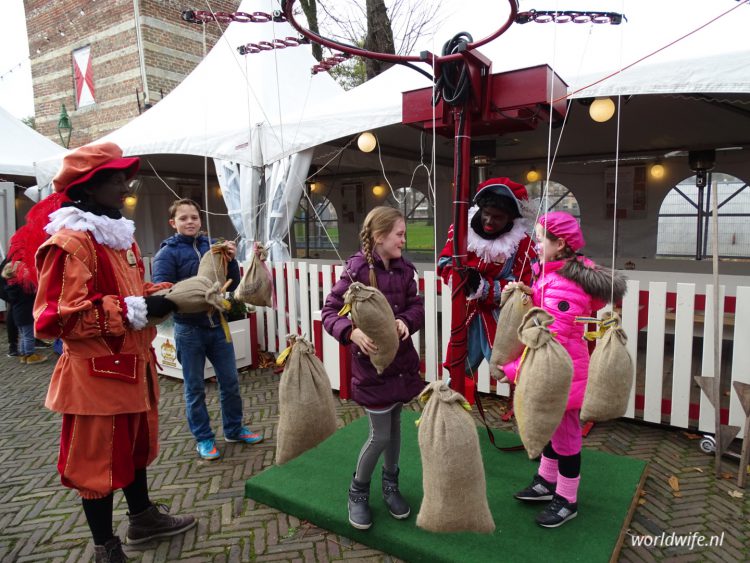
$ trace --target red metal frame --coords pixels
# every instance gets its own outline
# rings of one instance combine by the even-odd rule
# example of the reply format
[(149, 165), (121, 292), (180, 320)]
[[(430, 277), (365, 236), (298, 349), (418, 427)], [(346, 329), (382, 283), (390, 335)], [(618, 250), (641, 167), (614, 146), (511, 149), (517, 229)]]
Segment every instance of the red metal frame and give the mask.
[[(466, 298), (463, 286), (465, 282), (463, 260), (466, 255), (470, 190), (470, 139), (474, 129), (480, 134), (498, 133), (504, 127), (509, 128), (512, 120), (498, 112), (498, 107), (509, 111), (528, 112), (529, 128), (535, 128), (538, 123), (552, 117), (549, 112), (535, 121), (533, 112), (543, 112), (542, 104), (529, 100), (529, 86), (519, 73), (507, 73), (491, 76), (491, 61), (476, 50), (500, 36), (514, 23), (518, 12), (518, 0), (508, 0), (510, 12), (506, 21), (492, 34), (475, 42), (465, 44), (454, 52), (440, 57), (426, 51), (418, 55), (397, 55), (372, 52), (355, 46), (338, 43), (323, 37), (303, 27), (296, 21), (293, 11), (294, 0), (282, 0), (282, 11), (288, 22), (299, 32), (311, 41), (344, 53), (388, 62), (401, 63), (421, 62), (430, 64), (435, 70), (435, 80), (440, 76), (444, 63), (463, 62), (468, 73), (471, 89), (466, 101), (451, 107), (444, 105), (441, 112), (441, 133), (447, 134), (451, 128), (454, 134), (454, 249), (452, 279), (451, 363), (448, 367), (452, 388), (465, 395), (469, 390), (473, 399), (474, 384), (470, 379), (468, 387), (465, 373), (466, 341)], [(408, 93), (415, 101), (408, 109), (405, 102), (404, 113), (412, 110), (423, 118), (414, 120), (423, 124), (432, 116), (431, 88), (420, 92)], [(546, 78), (550, 72), (546, 66), (530, 70)], [(565, 101), (554, 106), (552, 111), (564, 115)], [(546, 79), (538, 83), (539, 89), (548, 88)], [(549, 93), (540, 96), (546, 101), (555, 98)]]

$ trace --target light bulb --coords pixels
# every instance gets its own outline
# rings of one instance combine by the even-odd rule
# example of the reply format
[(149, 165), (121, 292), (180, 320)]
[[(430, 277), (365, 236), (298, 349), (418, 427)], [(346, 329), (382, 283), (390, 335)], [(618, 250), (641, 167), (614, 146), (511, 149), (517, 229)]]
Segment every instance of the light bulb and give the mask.
[(374, 150), (377, 144), (376, 136), (371, 132), (367, 131), (362, 133), (358, 138), (357, 143), (360, 150), (364, 152), (370, 152)]
[(310, 182), (309, 186), (310, 192), (316, 192), (317, 188), (317, 186), (316, 182)]
[(615, 105), (612, 99), (608, 97), (603, 98), (597, 98), (590, 104), (589, 111), (590, 116), (594, 121), (602, 123), (611, 119), (615, 112)]
[(137, 197), (134, 195), (128, 195), (124, 200), (124, 204), (128, 207), (133, 207), (136, 205), (137, 201)]
[(664, 177), (665, 173), (665, 169), (663, 165), (659, 163), (654, 163), (651, 167), (649, 172), (651, 177), (654, 179), (660, 179)]
[(534, 168), (533, 167), (526, 173), (526, 178), (529, 183), (531, 183), (535, 182), (539, 180), (541, 176), (538, 171)]
[(385, 188), (381, 185), (375, 185), (372, 189), (372, 193), (377, 197), (382, 197), (386, 192)]

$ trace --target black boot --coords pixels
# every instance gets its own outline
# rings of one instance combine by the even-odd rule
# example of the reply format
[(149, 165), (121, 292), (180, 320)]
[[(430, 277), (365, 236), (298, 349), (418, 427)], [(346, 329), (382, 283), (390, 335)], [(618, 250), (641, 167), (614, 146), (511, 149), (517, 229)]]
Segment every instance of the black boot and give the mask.
[(350, 524), (355, 528), (365, 530), (370, 528), (372, 524), (372, 518), (369, 505), (370, 483), (361, 483), (353, 476), (348, 493), (348, 512)]
[(103, 545), (95, 545), (95, 563), (119, 563), (128, 561), (128, 559), (123, 552), (121, 542), (119, 537), (115, 536)]
[(384, 500), (392, 516), (397, 519), (404, 519), (408, 517), (410, 513), (410, 507), (399, 491), (398, 482), (399, 469), (398, 466), (394, 472), (387, 471), (383, 466), (382, 483), (382, 490)]
[(129, 515), (129, 525), (127, 531), (127, 542), (134, 545), (146, 542), (156, 538), (173, 536), (184, 532), (195, 526), (197, 522), (193, 516), (177, 516), (169, 515), (166, 505), (152, 505), (141, 513), (134, 515)]

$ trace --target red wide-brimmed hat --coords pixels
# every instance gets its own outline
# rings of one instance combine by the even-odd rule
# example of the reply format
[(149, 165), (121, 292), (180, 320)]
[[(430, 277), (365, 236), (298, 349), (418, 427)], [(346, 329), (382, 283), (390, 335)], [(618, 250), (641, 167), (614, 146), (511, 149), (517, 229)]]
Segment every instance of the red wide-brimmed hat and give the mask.
[(106, 142), (97, 144), (85, 145), (73, 151), (64, 157), (61, 169), (53, 179), (55, 192), (69, 193), (71, 188), (88, 182), (97, 172), (108, 169), (125, 171), (128, 180), (135, 176), (140, 166), (140, 159), (136, 157), (123, 157), (121, 148), (114, 143)]

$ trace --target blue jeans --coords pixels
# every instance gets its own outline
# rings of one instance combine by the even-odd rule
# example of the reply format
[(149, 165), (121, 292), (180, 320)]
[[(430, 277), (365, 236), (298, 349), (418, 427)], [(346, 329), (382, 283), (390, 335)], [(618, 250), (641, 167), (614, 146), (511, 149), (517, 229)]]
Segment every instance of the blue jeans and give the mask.
[(29, 355), (35, 353), (35, 347), (34, 324), (29, 324), (27, 325), (21, 325), (17, 327), (19, 332), (18, 347), (19, 354), (23, 356)]
[(215, 370), (219, 388), (224, 435), (231, 438), (238, 437), (242, 427), (243, 410), (242, 399), (240, 395), (236, 362), (232, 342), (227, 342), (222, 326), (208, 327), (175, 323), (174, 328), (177, 358), (183, 368), (184, 386), (187, 419), (190, 430), (197, 441), (214, 438), (205, 399), (204, 371), (206, 358), (210, 361)]

